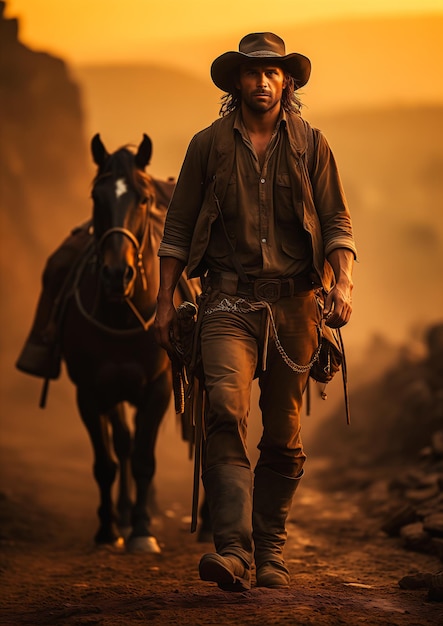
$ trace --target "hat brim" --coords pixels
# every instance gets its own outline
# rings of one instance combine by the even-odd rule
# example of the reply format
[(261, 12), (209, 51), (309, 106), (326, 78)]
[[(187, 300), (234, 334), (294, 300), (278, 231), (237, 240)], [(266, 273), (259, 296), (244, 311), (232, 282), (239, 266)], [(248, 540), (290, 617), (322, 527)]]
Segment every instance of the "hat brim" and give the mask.
[(274, 62), (285, 69), (294, 79), (297, 89), (302, 87), (308, 82), (311, 71), (311, 61), (305, 56), (298, 53), (292, 53), (284, 56), (276, 55), (263, 56), (246, 54), (241, 52), (231, 51), (221, 55), (214, 60), (211, 66), (211, 77), (215, 85), (223, 91), (228, 92), (232, 92), (235, 85), (235, 70), (242, 64), (249, 61), (264, 62)]

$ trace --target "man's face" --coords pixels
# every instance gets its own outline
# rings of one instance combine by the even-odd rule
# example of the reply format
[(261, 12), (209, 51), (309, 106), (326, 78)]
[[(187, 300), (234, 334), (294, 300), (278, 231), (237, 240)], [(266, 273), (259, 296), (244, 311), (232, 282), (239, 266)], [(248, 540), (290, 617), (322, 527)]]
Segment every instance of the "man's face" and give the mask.
[(286, 86), (286, 81), (284, 72), (281, 67), (270, 62), (262, 63), (258, 62), (244, 64), (240, 68), (240, 75), (236, 86), (240, 90), (242, 103), (253, 111), (260, 113), (264, 113), (271, 110), (280, 105), (283, 91)]

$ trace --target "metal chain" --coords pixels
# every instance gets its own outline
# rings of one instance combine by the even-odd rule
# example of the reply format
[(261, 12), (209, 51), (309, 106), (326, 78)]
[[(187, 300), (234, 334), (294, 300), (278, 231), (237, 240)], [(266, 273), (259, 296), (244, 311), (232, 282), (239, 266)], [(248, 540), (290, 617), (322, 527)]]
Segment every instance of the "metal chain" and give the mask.
[(308, 372), (319, 357), (321, 346), (321, 340), (309, 363), (305, 365), (301, 365), (294, 362), (285, 351), (279, 339), (272, 309), (270, 303), (263, 301), (252, 302), (242, 298), (235, 300), (224, 297), (216, 306), (205, 310), (205, 315), (211, 314), (218, 311), (246, 313), (254, 312), (264, 308), (267, 310), (272, 329), (272, 333), (277, 350), (285, 363), (293, 371), (300, 374)]

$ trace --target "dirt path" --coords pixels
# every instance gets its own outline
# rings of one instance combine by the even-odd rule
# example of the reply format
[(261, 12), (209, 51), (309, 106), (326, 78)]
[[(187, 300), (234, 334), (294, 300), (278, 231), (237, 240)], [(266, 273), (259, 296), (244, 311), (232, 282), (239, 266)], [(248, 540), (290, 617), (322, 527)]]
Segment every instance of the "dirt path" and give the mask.
[(197, 564), (202, 553), (213, 550), (211, 544), (197, 544), (196, 536), (189, 533), (192, 465), (187, 458), (185, 445), (179, 440), (173, 419), (166, 422), (160, 437), (157, 474), (158, 498), (161, 514), (155, 519), (155, 531), (163, 549), (161, 556), (130, 555), (121, 550), (95, 549), (91, 541), (96, 529), (96, 491), (91, 474), (91, 454), (86, 435), (74, 408), (72, 387), (61, 384), (53, 389), (48, 408), (44, 412), (34, 407), (40, 386), (29, 379), (16, 378), (3, 394), (2, 438), (0, 444), (1, 547), (0, 624), (4, 626), (131, 626), (150, 624), (157, 626), (247, 626), (347, 625), (408, 626), (440, 626), (443, 622), (442, 603), (427, 601), (426, 590), (406, 591), (399, 588), (398, 581), (405, 575), (420, 572), (434, 573), (441, 569), (441, 561), (431, 556), (409, 552), (379, 531), (379, 523), (363, 514), (358, 504), (360, 495), (335, 490), (324, 491), (317, 469), (321, 467), (321, 459), (308, 459), (306, 478), (300, 487), (291, 513), (286, 557), (292, 578), (290, 590), (253, 589), (243, 594), (226, 594), (210, 583), (200, 583)]
[(300, 488), (297, 503), (292, 512), (286, 555), (292, 577), (291, 590), (279, 591), (255, 588), (249, 593), (230, 594), (219, 591), (214, 585), (200, 582), (196, 571), (201, 552), (211, 550), (211, 544), (198, 544), (189, 531), (187, 507), (175, 499), (156, 520), (155, 529), (163, 549), (161, 556), (128, 555), (122, 550), (96, 549), (90, 544), (95, 521), (90, 511), (76, 511), (72, 519), (62, 515), (53, 516), (34, 501), (30, 493), (3, 499), (3, 541), (0, 624), (11, 626), (71, 626), (78, 625), (129, 626), (141, 624), (196, 626), (201, 625), (302, 625), (329, 626), (339, 624), (418, 626), (442, 624), (442, 604), (427, 602), (424, 590), (406, 591), (399, 589), (398, 582), (403, 575), (419, 571), (436, 572), (439, 563), (432, 557), (407, 552), (379, 532), (375, 523), (363, 517), (357, 504), (344, 493), (323, 494), (312, 480)]

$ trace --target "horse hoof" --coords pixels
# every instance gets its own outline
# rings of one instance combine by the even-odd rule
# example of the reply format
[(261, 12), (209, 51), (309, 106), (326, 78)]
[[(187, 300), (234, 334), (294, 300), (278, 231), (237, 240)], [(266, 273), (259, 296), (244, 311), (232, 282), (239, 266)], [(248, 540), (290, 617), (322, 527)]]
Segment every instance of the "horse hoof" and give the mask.
[(123, 527), (119, 527), (119, 530), (122, 538), (126, 541), (128, 540), (131, 534), (132, 530), (131, 526), (125, 526)]
[(132, 553), (139, 552), (145, 553), (158, 554), (162, 552), (155, 537), (151, 536), (141, 536), (139, 537), (133, 537), (129, 539), (126, 545), (128, 552)]
[(99, 550), (106, 550), (110, 551), (117, 550), (119, 551), (125, 548), (125, 541), (123, 537), (119, 537), (111, 541), (105, 542), (96, 542), (95, 546)]
[(97, 533), (94, 538), (95, 544), (98, 547), (114, 547), (121, 548), (124, 544), (124, 538), (120, 532), (116, 529), (106, 530), (99, 529)]
[(125, 547), (125, 540), (123, 536), (118, 537), (113, 544), (113, 547), (119, 549), (121, 549)]

